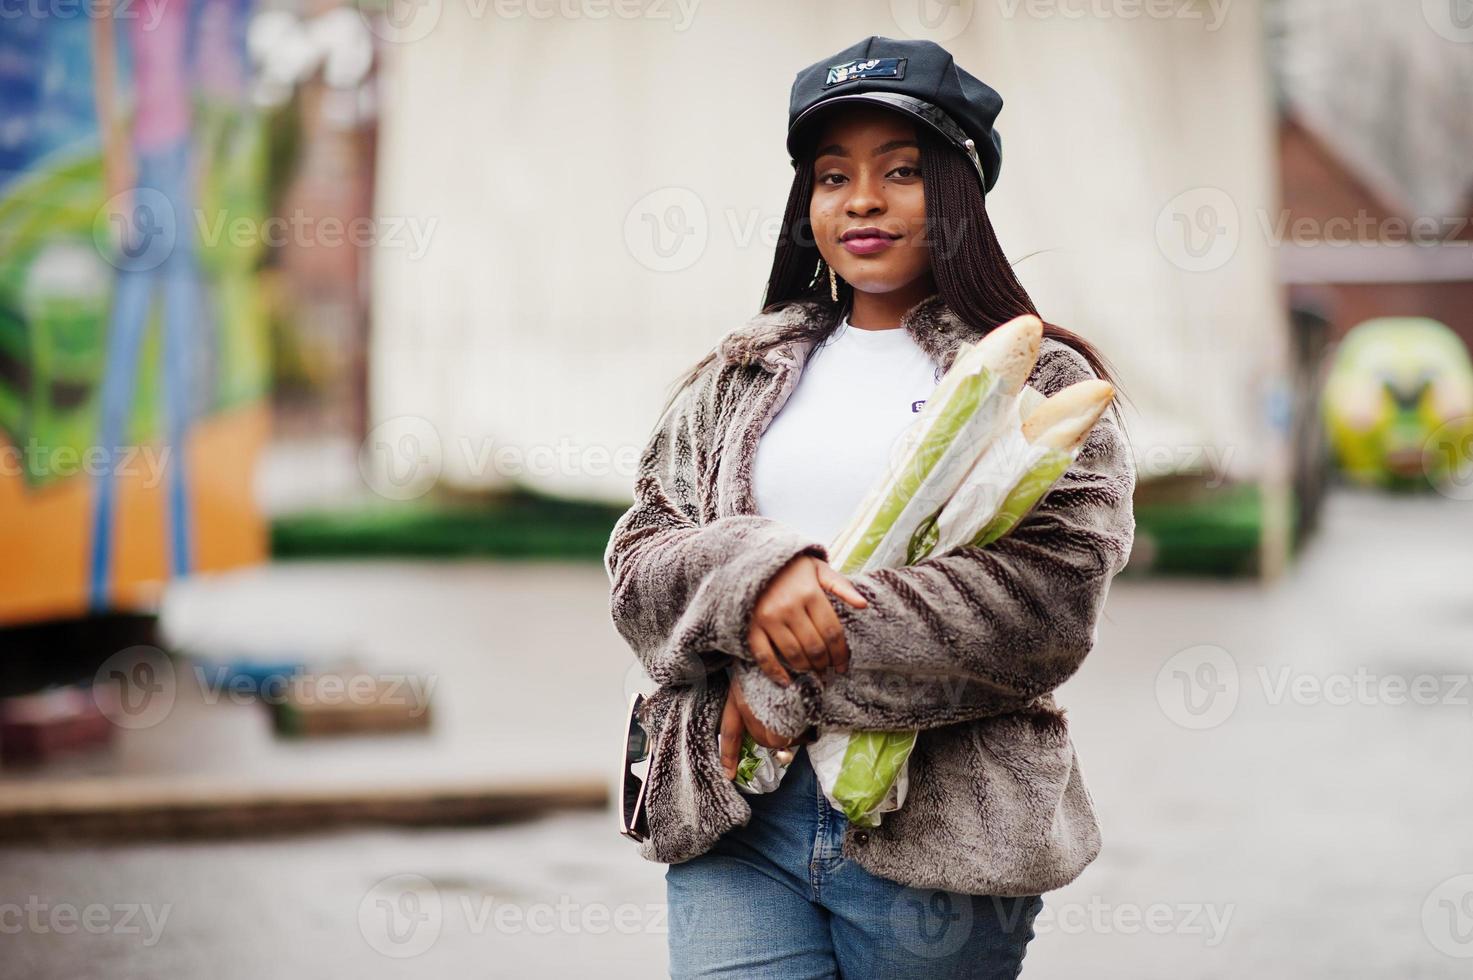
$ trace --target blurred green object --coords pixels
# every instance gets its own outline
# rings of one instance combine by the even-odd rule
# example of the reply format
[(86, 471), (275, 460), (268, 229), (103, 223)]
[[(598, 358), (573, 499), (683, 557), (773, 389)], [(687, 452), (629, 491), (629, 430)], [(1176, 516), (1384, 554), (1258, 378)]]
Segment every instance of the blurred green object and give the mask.
[(1429, 318), (1374, 318), (1351, 329), (1335, 352), (1322, 403), (1330, 445), (1341, 470), (1351, 479), (1364, 485), (1403, 488), (1442, 484), (1468, 469), (1473, 441), (1473, 362), (1463, 341), (1445, 325)]
[[(39, 446), (49, 454), (66, 448), (79, 456), (94, 442), (95, 418), (92, 395), (101, 378), (105, 353), (103, 342), (114, 273), (94, 243), (94, 224), (103, 200), (100, 156), (93, 150), (74, 157), (60, 157), (49, 165), (13, 180), (0, 198), (0, 433), (15, 447)], [(58, 470), (29, 452), (21, 453), (22, 473), (29, 487), (40, 486), (58, 478)], [(140, 407), (140, 413), (152, 410), (152, 403)]]
[(213, 288), (208, 292), (222, 347), (215, 407), (225, 408), (257, 400), (267, 393), (270, 377), (268, 323), (257, 273), (268, 252), (267, 220), (271, 217), (268, 182), (269, 146), (267, 121), (260, 111), (202, 99), (196, 106), (196, 138), (202, 163), (198, 175), (199, 212), (195, 219), (201, 272)]
[[(1263, 509), (1261, 489), (1254, 483), (1236, 483), (1213, 488), (1198, 486), (1188, 478), (1168, 478), (1139, 484), (1135, 498), (1136, 538), (1131, 560), (1124, 574), (1135, 576), (1151, 574), (1222, 577), (1253, 577), (1259, 572)], [(1299, 510), (1297, 502), (1291, 503), (1291, 519), (1297, 527)]]
[(614, 524), (626, 507), (559, 499), (523, 492), (474, 501), (443, 501), (432, 499), (337, 511), (323, 511), (280, 517), (272, 522), (271, 551), (276, 558), (352, 557), (502, 557), (600, 560)]
[[(625, 508), (609, 504), (556, 499), (525, 491), (475, 500), (428, 497), (417, 501), (302, 513), (278, 517), (272, 523), (272, 554), (279, 559), (309, 558), (479, 557), (601, 560), (610, 532)], [(1261, 500), (1256, 484), (1235, 484), (1213, 489), (1156, 486), (1177, 481), (1154, 481), (1138, 490), (1135, 508), (1139, 551), (1126, 570), (1131, 575), (1155, 573), (1231, 577), (1256, 575), (1261, 531)]]

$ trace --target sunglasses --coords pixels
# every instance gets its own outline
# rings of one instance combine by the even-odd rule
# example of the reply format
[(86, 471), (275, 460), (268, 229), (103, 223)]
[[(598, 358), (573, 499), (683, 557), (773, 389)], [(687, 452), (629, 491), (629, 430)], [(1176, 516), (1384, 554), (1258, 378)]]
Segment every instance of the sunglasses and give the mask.
[[(631, 696), (626, 720), (621, 767), (621, 788), (619, 815), (619, 830), (622, 835), (638, 843), (648, 837), (648, 826), (644, 807), (651, 750), (651, 741), (638, 716), (645, 697), (637, 692)], [(644, 763), (644, 776), (635, 773), (634, 766)]]

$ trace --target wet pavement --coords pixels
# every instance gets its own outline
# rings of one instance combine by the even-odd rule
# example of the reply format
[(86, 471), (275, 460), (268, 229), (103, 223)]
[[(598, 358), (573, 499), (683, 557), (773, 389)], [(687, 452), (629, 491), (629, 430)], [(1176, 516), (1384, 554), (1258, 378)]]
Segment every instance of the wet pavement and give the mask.
[[(1473, 783), (1466, 762), (1473, 722), (1473, 605), (1466, 542), (1473, 540), (1473, 505), (1438, 497), (1394, 498), (1340, 490), (1328, 500), (1322, 531), (1284, 580), (1274, 583), (1117, 580), (1094, 653), (1062, 691), (1086, 780), (1102, 817), (1105, 851), (1074, 884), (1046, 896), (1024, 977), (1148, 978), (1465, 977), (1473, 967)], [(0, 978), (152, 978), (635, 977), (664, 976), (666, 929), (661, 866), (642, 862), (604, 814), (584, 812), (486, 829), (345, 832), (257, 841), (0, 848)], [(535, 579), (543, 610), (583, 610), (553, 623), (547, 641), (594, 659), (608, 697), (589, 696), (588, 717), (549, 750), (560, 766), (608, 755), (607, 721), (620, 713), (625, 656), (603, 618), (600, 570), (579, 565)], [(485, 565), (352, 572), (357, 602), (443, 587), (462, 606), (503, 574)], [(568, 658), (523, 657), (525, 681), (497, 666), (497, 680), (533, 699), (562, 697), (550, 672), (570, 670)], [(399, 623), (395, 636), (460, 636), (452, 623)]]

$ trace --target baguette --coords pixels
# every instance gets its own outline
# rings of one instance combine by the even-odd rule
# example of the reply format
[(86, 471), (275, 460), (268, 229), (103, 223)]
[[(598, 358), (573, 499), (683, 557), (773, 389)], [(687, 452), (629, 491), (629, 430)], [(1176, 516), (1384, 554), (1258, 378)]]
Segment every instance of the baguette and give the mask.
[(1106, 409), (1114, 395), (1114, 387), (1104, 380), (1090, 379), (1070, 385), (1045, 400), (1022, 421), (1023, 436), (1031, 443), (1070, 453), (1079, 446)]
[(1042, 323), (1036, 316), (1022, 315), (994, 329), (975, 344), (977, 354), (988, 368), (999, 376), (1002, 390), (1009, 396), (1016, 396), (1022, 389), (1036, 364), (1042, 337)]

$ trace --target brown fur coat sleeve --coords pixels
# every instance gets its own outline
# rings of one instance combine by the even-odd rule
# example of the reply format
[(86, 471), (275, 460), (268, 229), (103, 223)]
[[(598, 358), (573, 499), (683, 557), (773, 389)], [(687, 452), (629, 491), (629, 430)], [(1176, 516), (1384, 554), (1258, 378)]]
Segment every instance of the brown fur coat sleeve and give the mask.
[(686, 388), (660, 420), (640, 459), (633, 506), (617, 521), (605, 550), (604, 563), (611, 585), (611, 614), (616, 629), (629, 644), (652, 679), (660, 684), (704, 683), (706, 673), (752, 656), (745, 639), (752, 610), (762, 589), (788, 561), (802, 554), (826, 557), (824, 546), (780, 522), (757, 514), (730, 515), (703, 523), (697, 483), (709, 469), (709, 437), (717, 411), (717, 370), (708, 370)]

